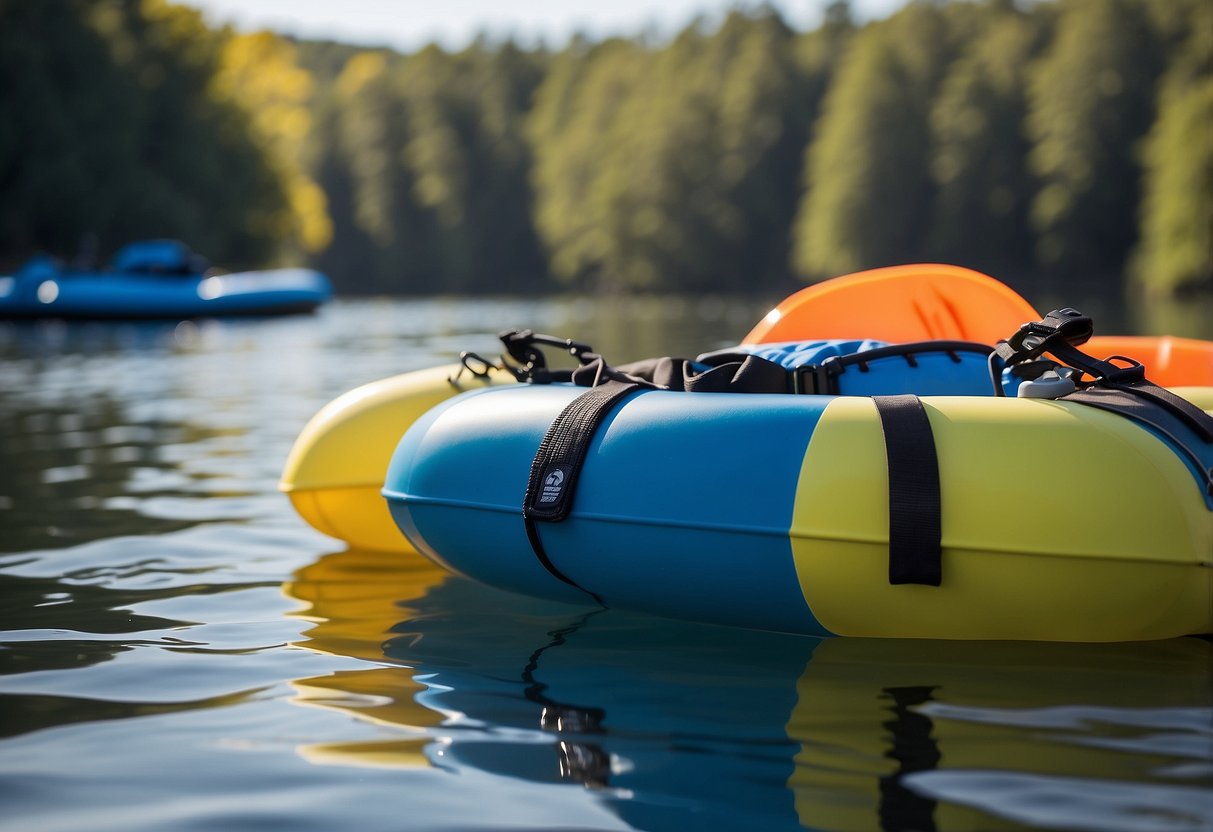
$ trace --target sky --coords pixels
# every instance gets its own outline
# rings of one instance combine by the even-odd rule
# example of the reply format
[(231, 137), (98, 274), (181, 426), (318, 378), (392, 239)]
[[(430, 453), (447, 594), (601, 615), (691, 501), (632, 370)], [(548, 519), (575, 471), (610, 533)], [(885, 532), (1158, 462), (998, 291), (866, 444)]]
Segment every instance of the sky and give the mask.
[[(519, 0), (510, 3), (499, 0), (185, 0), (185, 4), (201, 9), (210, 24), (230, 23), (242, 31), (266, 28), (304, 38), (336, 40), (371, 46), (389, 46), (408, 53), (434, 41), (449, 49), (460, 49), (482, 32), (499, 39), (509, 35), (525, 46), (542, 42), (551, 47), (560, 47), (577, 31), (597, 40), (611, 35), (636, 35), (651, 29), (661, 36), (676, 32), (700, 12), (713, 19), (732, 7), (755, 6), (754, 2), (720, 0)], [(771, 0), (770, 4), (796, 29), (815, 29), (829, 0)], [(860, 20), (886, 16), (906, 0), (851, 0), (854, 17)]]

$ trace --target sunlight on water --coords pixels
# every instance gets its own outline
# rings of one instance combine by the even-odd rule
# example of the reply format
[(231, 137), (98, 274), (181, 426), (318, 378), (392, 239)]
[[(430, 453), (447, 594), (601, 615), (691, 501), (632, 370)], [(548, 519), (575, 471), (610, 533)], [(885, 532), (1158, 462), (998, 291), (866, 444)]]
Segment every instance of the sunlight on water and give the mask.
[(0, 829), (494, 829), (795, 830), (951, 829), (1206, 830), (1213, 827), (1213, 644), (1200, 638), (1145, 644), (1084, 645), (815, 639), (722, 628), (545, 602), (496, 591), (445, 573), (418, 556), (351, 550), (307, 528), (275, 486), (297, 431), (323, 403), (360, 383), (449, 360), (463, 348), (494, 354), (496, 331), (523, 326), (589, 341), (615, 361), (716, 349), (738, 340), (769, 306), (708, 301), (425, 302), (337, 302), (314, 317), (172, 325), (0, 325)]

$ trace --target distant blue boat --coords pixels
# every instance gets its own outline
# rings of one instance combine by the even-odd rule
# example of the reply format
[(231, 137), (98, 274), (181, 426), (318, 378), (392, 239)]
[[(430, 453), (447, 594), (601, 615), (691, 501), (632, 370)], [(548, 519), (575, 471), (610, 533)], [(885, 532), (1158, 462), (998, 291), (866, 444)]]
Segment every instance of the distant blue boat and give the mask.
[(314, 270), (297, 268), (219, 274), (212, 271), (206, 260), (178, 241), (156, 240), (133, 243), (118, 251), (108, 269), (88, 271), (66, 269), (53, 259), (42, 255), (29, 260), (14, 276), (0, 276), (0, 318), (139, 319), (181, 319), (218, 316), (255, 316), (310, 312), (328, 300), (333, 292), (326, 276)]

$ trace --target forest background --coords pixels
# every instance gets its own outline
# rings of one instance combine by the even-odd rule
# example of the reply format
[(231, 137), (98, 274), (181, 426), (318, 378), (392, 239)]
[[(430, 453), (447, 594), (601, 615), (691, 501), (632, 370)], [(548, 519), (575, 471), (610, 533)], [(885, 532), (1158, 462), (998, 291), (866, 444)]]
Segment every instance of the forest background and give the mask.
[(889, 18), (857, 24), (847, 2), (832, 2), (816, 30), (795, 31), (770, 7), (742, 7), (713, 22), (698, 19), (675, 36), (572, 40), (555, 49), (482, 38), (458, 52), (430, 46), (410, 54), (209, 27), (199, 11), (158, 0), (0, 0), (0, 268), (11, 270), (35, 252), (104, 257), (132, 239), (176, 237), (228, 268), (307, 263), (326, 272), (343, 294), (544, 293), (557, 291), (772, 292), (863, 268), (919, 261), (959, 263), (997, 276), (1024, 292), (1079, 290), (1170, 299), (1213, 291), (1213, 3), (1202, 0), (912, 1)]

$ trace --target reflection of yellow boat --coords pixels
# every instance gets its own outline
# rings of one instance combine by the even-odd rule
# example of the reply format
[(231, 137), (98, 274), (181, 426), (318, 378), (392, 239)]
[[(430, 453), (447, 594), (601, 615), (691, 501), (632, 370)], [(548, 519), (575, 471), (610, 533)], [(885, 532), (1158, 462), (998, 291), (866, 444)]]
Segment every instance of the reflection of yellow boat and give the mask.
[(544, 783), (580, 783), (598, 789), (597, 798), (635, 829), (685, 829), (707, 815), (726, 828), (801, 829), (873, 829), (893, 827), (892, 819), (923, 819), (939, 830), (1021, 828), (979, 789), (957, 800), (935, 797), (938, 779), (968, 775), (1013, 778), (1072, 791), (1064, 811), (1097, 800), (1097, 787), (1131, 786), (1139, 793), (1161, 792), (1143, 811), (1185, 811), (1164, 801), (1198, 791), (1182, 773), (1184, 763), (1209, 770), (1213, 756), (1203, 739), (1213, 703), (1208, 681), (1213, 645), (1202, 639), (1100, 645), (808, 638), (650, 619), (611, 611), (584, 614), (451, 578), (417, 558), (353, 551), (328, 556), (302, 571), (286, 592), (311, 604), (303, 614), (318, 620), (301, 647), (389, 664), (296, 682), (300, 702), (351, 714), (382, 733), (300, 749), (313, 762), (395, 767), (429, 765)]
[[(310, 606), (296, 615), (317, 620), (302, 646), (332, 655), (349, 656), (376, 662), (385, 661), (381, 644), (393, 636), (390, 629), (409, 608), (401, 604), (422, 596), (446, 579), (446, 573), (420, 558), (384, 557), (377, 553), (350, 550), (321, 559), (302, 570), (284, 586), (285, 594)], [(398, 666), (334, 673), (329, 676), (294, 680), (296, 704), (337, 709), (356, 715), (360, 719), (392, 728), (391, 736), (385, 739), (315, 744), (301, 747), (299, 752), (311, 762), (400, 767), (428, 766), (422, 750), (430, 741), (425, 731), (442, 723), (443, 714), (418, 704), (414, 697), (425, 688), (413, 679), (413, 668)]]
[[(1098, 645), (916, 641), (893, 646), (882, 640), (836, 639), (820, 645), (797, 685), (798, 701), (788, 725), (789, 735), (801, 743), (790, 783), (802, 822), (823, 829), (876, 829), (880, 807), (899, 800), (921, 811), (929, 809), (937, 829), (991, 829), (989, 815), (954, 803), (932, 801), (925, 793), (940, 774), (983, 773), (1029, 779), (1041, 787), (1078, 778), (1110, 784), (1148, 781), (1177, 760), (1154, 750), (1168, 745), (1157, 741), (1174, 719), (1173, 709), (1194, 708), (1213, 718), (1209, 673), (1213, 650), (1208, 642), (1197, 639)], [(1095, 726), (1102, 721), (1125, 742), (1117, 750)], [(886, 727), (885, 733), (855, 729), (862, 725)], [(1203, 763), (1213, 762), (1213, 750), (1205, 749)]]
[(423, 749), (433, 742), (427, 731), (441, 724), (442, 715), (417, 704), (413, 698), (424, 688), (412, 679), (412, 669), (400, 667), (386, 667), (372, 670), (337, 673), (330, 676), (292, 681), (295, 694), (292, 700), (297, 704), (342, 710), (365, 720), (391, 729), (389, 738), (311, 744), (298, 747), (300, 755), (312, 763), (382, 767), (422, 768), (430, 766)]
[(446, 572), (419, 557), (385, 557), (379, 552), (351, 549), (340, 553), (327, 556), (299, 571), (292, 581), (285, 583), (283, 590), (288, 597), (307, 603), (309, 607), (296, 615), (318, 619), (315, 627), (308, 632), (308, 647), (335, 655), (355, 657), (375, 661), (383, 661), (382, 643), (393, 636), (390, 628), (410, 612), (409, 602), (423, 597), (446, 579)]

